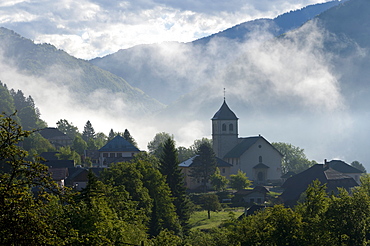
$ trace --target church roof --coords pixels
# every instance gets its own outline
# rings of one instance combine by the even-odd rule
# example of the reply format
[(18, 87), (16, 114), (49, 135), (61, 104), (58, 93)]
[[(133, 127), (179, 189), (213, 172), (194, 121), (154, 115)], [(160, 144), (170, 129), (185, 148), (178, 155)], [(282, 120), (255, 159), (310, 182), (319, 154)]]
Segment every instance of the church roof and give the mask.
[(99, 152), (137, 152), (141, 151), (121, 136), (118, 135), (110, 141), (100, 149), (99, 148)]
[(238, 158), (247, 150), (256, 143), (259, 138), (262, 138), (259, 136), (255, 136), (257, 137), (251, 137), (245, 138), (238, 144), (227, 153), (224, 157), (225, 158)]
[[(196, 155), (186, 160), (179, 164), (179, 167), (191, 167), (194, 162), (195, 158), (199, 155)], [(233, 166), (229, 163), (217, 157), (216, 156), (217, 167), (230, 167)]]
[(228, 106), (226, 103), (225, 99), (221, 107), (215, 114), (212, 119), (213, 120), (236, 120), (238, 119), (235, 114)]

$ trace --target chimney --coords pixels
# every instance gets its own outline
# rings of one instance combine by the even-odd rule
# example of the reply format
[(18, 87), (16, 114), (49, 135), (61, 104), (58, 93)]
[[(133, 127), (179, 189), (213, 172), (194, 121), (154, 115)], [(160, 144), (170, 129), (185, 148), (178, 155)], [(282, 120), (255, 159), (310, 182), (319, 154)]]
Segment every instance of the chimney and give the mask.
[(323, 168), (326, 168), (324, 169), (329, 168), (329, 162), (328, 164), (327, 159), (324, 159), (324, 163)]

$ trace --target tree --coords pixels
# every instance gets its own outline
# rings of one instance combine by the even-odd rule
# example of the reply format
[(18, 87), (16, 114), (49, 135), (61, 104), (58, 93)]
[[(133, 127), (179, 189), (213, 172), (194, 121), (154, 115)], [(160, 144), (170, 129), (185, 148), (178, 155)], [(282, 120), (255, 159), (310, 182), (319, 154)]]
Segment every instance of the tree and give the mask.
[[(12, 114), (13, 113), (17, 110), (16, 109), (14, 105), (14, 100), (9, 91), (6, 85), (0, 82), (0, 113)], [(18, 118), (16, 115), (15, 115), (13, 117), (17, 122)]]
[(279, 142), (272, 143), (272, 146), (276, 148), (283, 156), (282, 163), (282, 171), (284, 174), (290, 171), (294, 172), (295, 173), (299, 173), (307, 169), (316, 163), (313, 161), (309, 161), (306, 156), (304, 152), (304, 149), (294, 146), (291, 144)]
[(147, 147), (149, 151), (149, 153), (154, 155), (159, 158), (162, 152), (164, 142), (169, 138), (172, 138), (173, 140), (173, 136), (165, 132), (161, 132), (156, 134), (153, 140), (148, 143)]
[(125, 130), (123, 136), (123, 138), (136, 147), (137, 147), (137, 144), (135, 140), (131, 135), (129, 131), (126, 129)]
[(77, 127), (73, 125), (72, 121), (70, 124), (66, 119), (61, 119), (55, 124), (57, 125), (57, 129), (68, 136), (72, 139), (74, 139), (79, 132)]
[(241, 190), (249, 187), (252, 183), (248, 178), (245, 173), (240, 170), (238, 170), (237, 174), (230, 175), (230, 187), (237, 190)]
[(82, 155), (84, 155), (84, 153), (87, 148), (87, 144), (82, 138), (80, 135), (76, 135), (75, 140), (74, 138), (72, 146), (75, 151), (81, 156)]
[(207, 210), (208, 218), (208, 219), (212, 218), (210, 216), (210, 213), (211, 211), (216, 212), (221, 210), (222, 208), (220, 202), (219, 204), (218, 196), (215, 194), (204, 194), (203, 196), (202, 194), (201, 200), (203, 209)]
[(352, 166), (365, 173), (366, 173), (366, 170), (362, 163), (361, 163), (357, 161), (353, 161), (351, 164), (351, 166)]
[(79, 154), (73, 150), (68, 146), (64, 147), (60, 147), (59, 151), (56, 155), (59, 160), (73, 160), (75, 161), (75, 165), (80, 165), (81, 163), (81, 158)]
[(88, 120), (85, 125), (84, 128), (82, 135), (82, 137), (87, 143), (90, 139), (94, 139), (95, 137), (95, 132), (93, 127), (92, 126), (91, 122)]
[(0, 219), (0, 245), (37, 245), (62, 244), (59, 233), (63, 222), (57, 223), (50, 204), (56, 197), (51, 193), (59, 193), (58, 187), (52, 180), (49, 174), (46, 166), (37, 161), (30, 161), (24, 160), (28, 153), (20, 147), (19, 142), (31, 135), (31, 132), (23, 130), (21, 126), (10, 116), (0, 115)]
[(211, 185), (213, 186), (216, 191), (221, 191), (225, 190), (229, 181), (226, 177), (221, 175), (219, 168), (217, 167), (215, 172), (210, 178)]
[(197, 150), (197, 155), (193, 162), (192, 166), (190, 170), (190, 176), (194, 178), (195, 179), (200, 180), (205, 191), (207, 190), (207, 182), (208, 184), (210, 178), (214, 173), (216, 169), (217, 165), (216, 157), (211, 145), (209, 142), (202, 142), (204, 143), (200, 144)]
[(183, 146), (179, 146), (177, 149), (179, 161), (180, 163), (194, 156), (195, 155), (195, 151), (193, 149), (184, 147)]
[(177, 151), (175, 147), (175, 143), (172, 138), (168, 138), (165, 142), (163, 146), (163, 151), (160, 158), (160, 164), (159, 169), (164, 177), (166, 178), (166, 181), (171, 190), (172, 195), (174, 198), (173, 202), (176, 208), (176, 212), (179, 218), (181, 224), (183, 228), (187, 227), (190, 216), (189, 206), (190, 202), (189, 198), (188, 198), (184, 184), (184, 177), (179, 167), (179, 163)]

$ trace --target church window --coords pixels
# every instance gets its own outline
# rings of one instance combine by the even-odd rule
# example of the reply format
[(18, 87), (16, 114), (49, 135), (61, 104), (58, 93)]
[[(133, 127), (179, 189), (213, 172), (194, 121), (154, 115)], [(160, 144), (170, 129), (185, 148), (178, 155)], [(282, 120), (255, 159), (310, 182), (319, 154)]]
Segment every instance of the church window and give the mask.
[(226, 124), (223, 124), (222, 127), (222, 131), (226, 131)]
[(260, 145), (257, 147), (261, 148), (263, 146)]
[(229, 124), (229, 131), (233, 131), (233, 124)]
[(222, 168), (222, 173), (225, 173), (225, 168)]
[(262, 163), (262, 156), (259, 156), (259, 163)]

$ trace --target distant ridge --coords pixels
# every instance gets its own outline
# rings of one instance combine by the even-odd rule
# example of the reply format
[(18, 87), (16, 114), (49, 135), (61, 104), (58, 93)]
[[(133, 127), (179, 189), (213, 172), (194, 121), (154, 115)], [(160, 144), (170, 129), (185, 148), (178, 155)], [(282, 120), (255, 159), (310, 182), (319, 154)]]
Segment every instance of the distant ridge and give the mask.
[[(37, 77), (43, 78), (53, 84), (63, 87), (68, 87), (71, 92), (80, 95), (76, 98), (82, 102), (92, 93), (97, 90), (103, 90), (107, 93), (118, 93), (122, 94), (121, 99), (129, 106), (128, 111), (139, 114), (152, 112), (164, 108), (162, 104), (150, 97), (140, 90), (130, 85), (122, 78), (95, 66), (84, 60), (73, 57), (52, 45), (48, 44), (36, 44), (32, 41), (23, 37), (11, 30), (1, 27), (0, 30), (0, 48), (2, 52), (3, 60), (13, 65), (15, 69), (26, 75), (31, 75)], [(11, 81), (7, 82), (3, 82), (10, 84)], [(46, 88), (38, 88), (42, 90)]]

